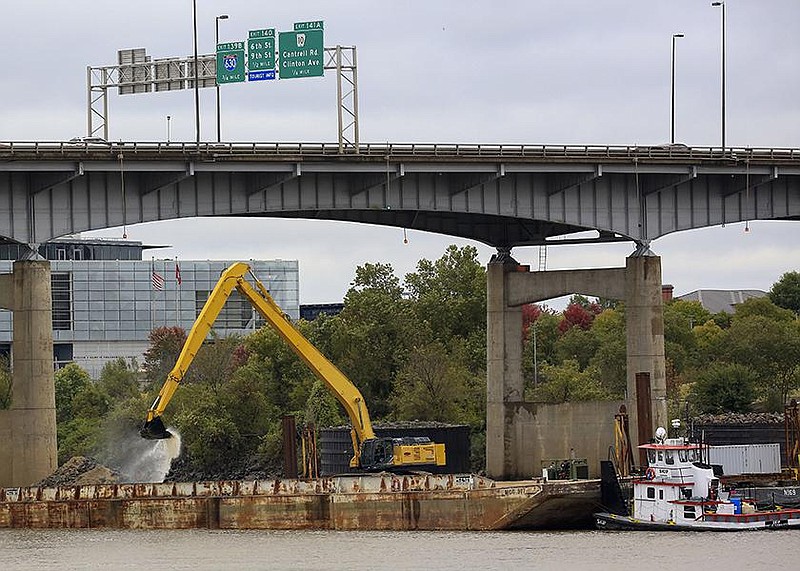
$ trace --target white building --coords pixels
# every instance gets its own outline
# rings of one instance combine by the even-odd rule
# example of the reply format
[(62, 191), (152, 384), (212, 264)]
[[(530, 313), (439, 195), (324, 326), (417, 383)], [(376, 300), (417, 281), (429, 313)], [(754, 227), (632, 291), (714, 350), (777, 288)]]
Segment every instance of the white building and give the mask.
[[(150, 248), (139, 242), (98, 239), (87, 240), (70, 238), (56, 240), (40, 246), (39, 252), (51, 262), (53, 302), (53, 325), (54, 359), (58, 366), (74, 361), (96, 378), (105, 363), (116, 358), (135, 359), (141, 365), (151, 329), (164, 326), (178, 326), (189, 330), (223, 270), (235, 261), (207, 261), (162, 259), (142, 260), (142, 252)], [(297, 261), (271, 260), (249, 260), (253, 271), (285, 313), (294, 320), (299, 318), (299, 273)], [(227, 302), (213, 330), (219, 335), (244, 334), (260, 326), (260, 319), (247, 301), (234, 292)], [(0, 309), (0, 353), (9, 353), (12, 345), (12, 312)], [(17, 244), (2, 244), (0, 248), (0, 273), (11, 273)]]

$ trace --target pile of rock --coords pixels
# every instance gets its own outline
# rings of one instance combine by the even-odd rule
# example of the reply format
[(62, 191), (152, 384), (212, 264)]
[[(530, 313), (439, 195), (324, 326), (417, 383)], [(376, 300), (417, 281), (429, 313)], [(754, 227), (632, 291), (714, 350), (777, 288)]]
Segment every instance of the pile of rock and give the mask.
[(75, 456), (62, 465), (53, 473), (35, 485), (42, 487), (47, 487), (117, 483), (121, 480), (121, 476), (118, 472), (99, 463), (93, 458), (81, 456)]
[(766, 412), (764, 413), (726, 413), (714, 415), (707, 414), (698, 416), (694, 419), (695, 423), (700, 425), (723, 424), (740, 424), (744, 425), (763, 424), (784, 424), (784, 413)]

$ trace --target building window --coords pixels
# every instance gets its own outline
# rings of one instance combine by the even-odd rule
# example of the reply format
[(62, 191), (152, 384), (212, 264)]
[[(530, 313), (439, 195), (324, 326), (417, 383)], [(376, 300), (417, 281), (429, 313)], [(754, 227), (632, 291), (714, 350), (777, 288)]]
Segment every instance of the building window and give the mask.
[[(236, 330), (253, 328), (254, 312), (252, 305), (237, 292), (239, 291), (233, 291), (220, 312), (214, 324), (217, 329), (231, 329)], [(198, 315), (205, 304), (210, 292), (208, 291), (195, 291), (196, 309), (195, 314)]]
[(52, 304), (52, 320), (53, 330), (72, 330), (72, 305), (71, 282), (71, 274), (68, 272), (59, 273), (53, 272), (51, 276)]
[(73, 361), (73, 345), (70, 343), (56, 343), (53, 345), (54, 361), (54, 365), (56, 370), (61, 368)]
[(56, 259), (59, 260), (66, 260), (67, 258), (67, 253), (65, 248), (58, 248), (56, 251)]
[(72, 250), (72, 259), (75, 260), (83, 260), (83, 252), (82, 248), (78, 247), (74, 247)]

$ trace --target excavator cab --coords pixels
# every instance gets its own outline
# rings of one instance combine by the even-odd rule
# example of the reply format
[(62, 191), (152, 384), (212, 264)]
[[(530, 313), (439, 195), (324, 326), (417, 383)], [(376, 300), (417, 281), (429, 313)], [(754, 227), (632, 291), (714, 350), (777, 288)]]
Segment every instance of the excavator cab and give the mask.
[(360, 459), (360, 468), (367, 471), (406, 471), (412, 469), (422, 469), (435, 466), (444, 466), (446, 462), (444, 445), (435, 443), (426, 437), (405, 437), (401, 438), (377, 437), (364, 440), (361, 446)]

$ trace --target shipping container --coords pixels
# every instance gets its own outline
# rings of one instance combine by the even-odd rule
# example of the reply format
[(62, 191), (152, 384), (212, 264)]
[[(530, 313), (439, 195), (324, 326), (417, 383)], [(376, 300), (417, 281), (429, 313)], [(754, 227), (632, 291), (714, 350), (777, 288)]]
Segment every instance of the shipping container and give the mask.
[(713, 446), (757, 444), (779, 443), (781, 450), (780, 462), (785, 462), (785, 452), (784, 448), (785, 442), (784, 427), (783, 423), (753, 423), (747, 424), (735, 423), (701, 424), (693, 425), (693, 434), (695, 438), (702, 438), (707, 443)]
[(777, 474), (781, 472), (781, 460), (780, 445), (776, 443), (769, 444), (753, 444), (718, 446), (709, 446), (709, 464), (722, 466), (724, 475), (767, 474)]
[[(410, 436), (428, 437), (432, 442), (445, 444), (446, 466), (425, 467), (424, 471), (440, 474), (455, 473), (471, 473), (470, 438), (470, 428), (466, 425), (446, 425), (439, 423), (416, 423), (412, 426), (395, 425), (373, 425), (376, 436), (398, 438)], [(349, 463), (353, 453), (352, 441), (349, 427), (320, 428), (319, 435), (320, 476), (352, 473)]]

